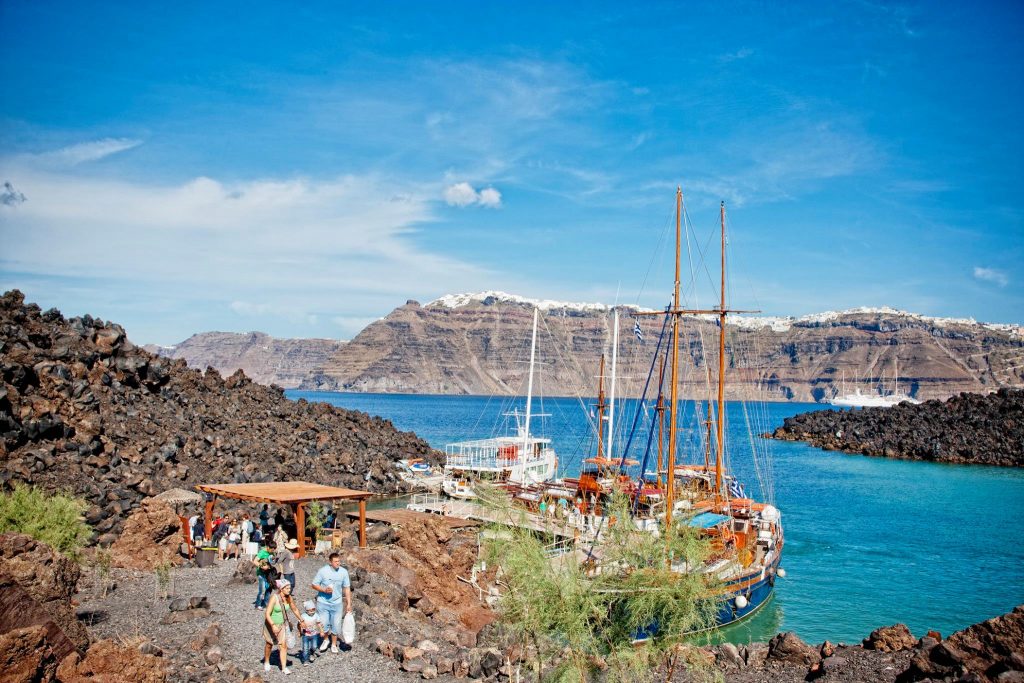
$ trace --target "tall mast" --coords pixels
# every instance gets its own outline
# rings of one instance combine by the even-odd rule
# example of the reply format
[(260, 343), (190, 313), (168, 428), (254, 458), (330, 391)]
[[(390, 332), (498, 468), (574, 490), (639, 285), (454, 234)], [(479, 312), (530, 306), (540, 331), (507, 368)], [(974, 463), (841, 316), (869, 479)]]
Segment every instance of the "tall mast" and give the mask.
[(528, 456), (532, 401), (533, 382), (538, 319), (539, 311), (535, 308), (534, 312), (529, 370), (528, 383), (528, 389), (526, 405), (525, 423), (523, 437), (523, 451), (522, 456), (524, 459)]
[(659, 390), (655, 409), (658, 417), (658, 432), (657, 479), (659, 490), (663, 484), (663, 465), (664, 420), (665, 406), (663, 388), (665, 369), (665, 357), (662, 356), (659, 373)]
[(720, 209), (721, 231), (721, 278), (719, 324), (719, 361), (718, 384), (717, 426), (715, 477), (716, 484), (715, 491), (716, 498), (721, 497), (722, 485), (723, 451), (724, 429), (724, 384), (725, 362), (725, 327), (727, 314), (726, 303), (725, 220), (725, 208), (723, 200)]
[(607, 457), (613, 459), (613, 446), (615, 430), (614, 417), (615, 419), (615, 398), (618, 342), (619, 330), (619, 316), (617, 308), (614, 313), (613, 338), (611, 378), (611, 382), (609, 404), (609, 429), (608, 434)]
[(603, 353), (600, 358), (599, 373), (599, 382), (598, 399), (596, 407), (597, 411), (597, 457), (601, 458), (603, 454), (604, 443), (603, 442), (604, 436), (603, 432), (604, 414), (604, 410), (606, 406), (603, 386), (605, 357)]
[(672, 350), (670, 379), (671, 383), (670, 394), (667, 479), (666, 504), (666, 527), (671, 530), (673, 522), (675, 456), (678, 422), (677, 406), (678, 400), (678, 380), (679, 332), (680, 316), (678, 312), (680, 305), (680, 271), (682, 188), (677, 186), (676, 203), (676, 239), (674, 293), (673, 300), (671, 346)]

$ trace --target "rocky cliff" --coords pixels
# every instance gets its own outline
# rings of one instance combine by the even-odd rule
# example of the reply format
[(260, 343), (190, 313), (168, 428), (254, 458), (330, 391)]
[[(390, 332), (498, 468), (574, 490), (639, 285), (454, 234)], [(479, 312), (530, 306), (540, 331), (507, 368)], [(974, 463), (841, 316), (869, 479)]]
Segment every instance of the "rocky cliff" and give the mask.
[(189, 366), (202, 369), (213, 367), (225, 377), (240, 369), (250, 378), (261, 384), (268, 385), (275, 384), (284, 388), (295, 388), (310, 374), (311, 370), (322, 366), (344, 346), (345, 342), (331, 339), (278, 339), (260, 332), (238, 333), (207, 332), (197, 334), (178, 344), (169, 347), (150, 345), (144, 347), (147, 351), (174, 359), (180, 358), (185, 360)]
[(902, 403), (890, 408), (873, 408), (849, 410), (827, 410), (804, 413), (789, 418), (771, 435), (776, 439), (807, 442), (821, 448), (875, 456), (952, 463), (1024, 467), (1024, 391), (1002, 389), (989, 395), (961, 394), (943, 402), (934, 400), (918, 405)]
[[(944, 398), (963, 391), (986, 392), (1007, 386), (1024, 386), (1024, 328), (1014, 325), (988, 325), (965, 319), (938, 319), (895, 311), (863, 309), (795, 318), (739, 317), (727, 328), (728, 397), (821, 402), (858, 386), (864, 393), (892, 390), (894, 376), (898, 373), (900, 390), (921, 399)], [(600, 354), (610, 357), (612, 312), (608, 306), (528, 300), (496, 292), (446, 297), (422, 306), (412, 300), (366, 328), (300, 385), (315, 390), (503, 395), (523, 391), (533, 307), (541, 307), (543, 314), (538, 344), (544, 390), (549, 395), (593, 395)], [(686, 317), (681, 339), (682, 385), (685, 396), (705, 398), (708, 367), (717, 368), (717, 327), (713, 319)], [(644, 344), (634, 338), (630, 308), (620, 308), (619, 392), (638, 394), (662, 325), (657, 318), (640, 318)]]
[(389, 421), (359, 412), (286, 399), (281, 389), (255, 384), (240, 371), (225, 379), (215, 370), (190, 370), (184, 361), (156, 357), (129, 342), (120, 326), (87, 316), (66, 320), (55, 308), (43, 313), (35, 304), (25, 304), (21, 292), (11, 290), (0, 298), (0, 487), (19, 480), (53, 489), (69, 490), (91, 503), (87, 518), (106, 542), (113, 542), (127, 515), (145, 497), (173, 487), (189, 488), (196, 484), (298, 479), (381, 492), (398, 492), (406, 488), (396, 475), (395, 460), (412, 456), (434, 459), (437, 454), (413, 434), (397, 431)]

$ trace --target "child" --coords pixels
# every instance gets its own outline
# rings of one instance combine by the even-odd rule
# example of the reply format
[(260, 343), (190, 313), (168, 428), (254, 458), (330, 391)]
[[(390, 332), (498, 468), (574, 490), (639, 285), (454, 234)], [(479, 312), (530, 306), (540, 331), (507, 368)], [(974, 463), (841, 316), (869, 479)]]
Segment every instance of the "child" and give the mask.
[(311, 600), (307, 600), (303, 603), (304, 613), (301, 617), (302, 645), (301, 658), (304, 666), (308, 666), (310, 662), (314, 660), (317, 652), (318, 639), (327, 637), (322, 622), (316, 611), (316, 604)]

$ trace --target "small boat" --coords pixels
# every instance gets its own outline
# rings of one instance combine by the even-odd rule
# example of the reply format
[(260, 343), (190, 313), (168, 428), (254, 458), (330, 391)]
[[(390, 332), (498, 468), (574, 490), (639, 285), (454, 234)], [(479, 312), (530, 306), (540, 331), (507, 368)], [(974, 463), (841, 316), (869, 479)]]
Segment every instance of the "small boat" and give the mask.
[(920, 401), (904, 393), (900, 393), (898, 381), (898, 366), (894, 371), (894, 384), (892, 393), (888, 394), (877, 393), (871, 394), (862, 393), (860, 387), (856, 387), (852, 393), (846, 391), (845, 378), (845, 372), (843, 373), (842, 386), (842, 394), (838, 394), (830, 400), (830, 404), (839, 407), (891, 407), (900, 403), (920, 404)]
[(550, 439), (531, 434), (532, 408), (534, 371), (539, 310), (534, 310), (527, 393), (524, 415), (517, 410), (505, 415), (514, 419), (515, 431), (509, 435), (451, 443), (446, 446), (446, 458), (441, 488), (444, 493), (453, 498), (470, 499), (479, 497), (475, 488), (481, 481), (493, 485), (510, 485), (528, 486), (547, 482), (554, 478), (557, 470), (557, 457)]

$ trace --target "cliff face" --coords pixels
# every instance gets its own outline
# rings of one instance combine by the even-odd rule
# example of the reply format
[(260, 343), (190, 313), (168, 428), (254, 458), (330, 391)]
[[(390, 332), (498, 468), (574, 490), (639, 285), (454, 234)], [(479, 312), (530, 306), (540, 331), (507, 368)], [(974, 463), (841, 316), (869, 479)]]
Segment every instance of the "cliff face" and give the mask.
[[(860, 386), (863, 393), (890, 392), (898, 369), (900, 390), (920, 399), (943, 398), (965, 391), (985, 393), (1003, 387), (1024, 386), (1024, 337), (1019, 326), (979, 324), (970, 320), (935, 319), (889, 310), (863, 310), (795, 318), (742, 318), (727, 327), (728, 398), (758, 398), (770, 400), (822, 401)], [(445, 298), (423, 306), (410, 302), (370, 325), (300, 384), (301, 388), (340, 391), (481, 394), (522, 392), (527, 360), (534, 302), (493, 293)], [(612, 314), (608, 307), (539, 302), (544, 309), (537, 351), (543, 361), (543, 388), (547, 395), (593, 395), (600, 354), (610, 357)], [(717, 326), (713, 320), (686, 318), (681, 337), (682, 386), (685, 396), (705, 398), (708, 365), (717, 369)], [(642, 318), (643, 346), (633, 337), (629, 308), (620, 308), (619, 391), (636, 394), (646, 374), (662, 323), (656, 318)]]
[(310, 373), (311, 369), (323, 366), (328, 360), (344, 346), (345, 342), (331, 339), (277, 339), (260, 332), (239, 333), (208, 332), (195, 335), (173, 347), (145, 346), (145, 350), (173, 359), (183, 358), (189, 366), (201, 369), (212, 367), (226, 377), (240, 368), (250, 378), (261, 384), (268, 385), (275, 384), (283, 388), (296, 388)]
[(42, 313), (37, 305), (24, 303), (22, 293), (13, 290), (0, 299), (0, 487), (21, 481), (53, 490), (68, 490), (91, 503), (86, 520), (98, 530), (102, 542), (113, 542), (127, 515), (145, 497), (174, 487), (191, 488), (196, 484), (268, 481), (295, 479), (386, 493), (405, 491), (406, 485), (397, 477), (394, 461), (408, 457), (437, 458), (437, 453), (413, 434), (397, 431), (388, 420), (319, 403), (286, 400), (280, 389), (255, 384), (240, 371), (225, 379), (215, 370), (200, 371), (187, 368), (184, 361), (156, 357), (127, 341), (122, 327), (87, 316), (66, 320), (55, 309)]

